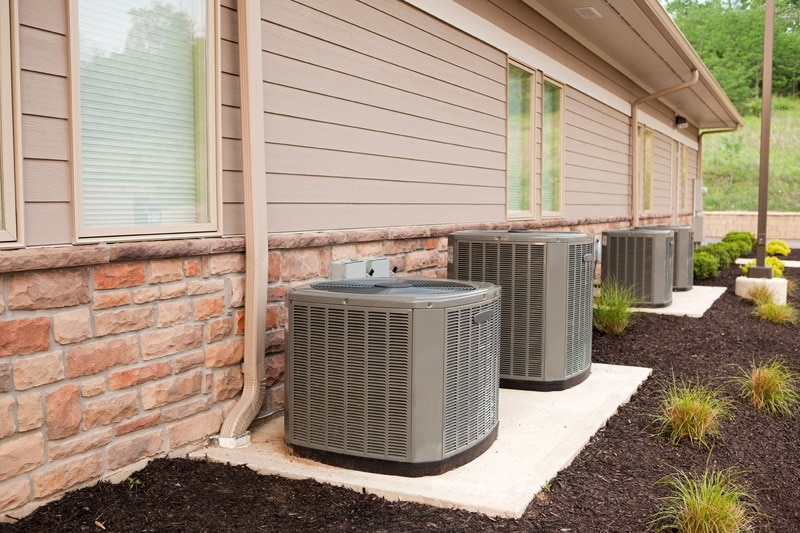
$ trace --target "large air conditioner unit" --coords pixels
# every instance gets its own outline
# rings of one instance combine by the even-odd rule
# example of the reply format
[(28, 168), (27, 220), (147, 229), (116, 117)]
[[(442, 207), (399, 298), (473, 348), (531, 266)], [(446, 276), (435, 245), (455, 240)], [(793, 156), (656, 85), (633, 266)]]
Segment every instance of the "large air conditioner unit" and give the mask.
[(485, 451), (496, 438), (498, 425), (500, 309), (500, 288), (490, 284), (428, 279), (370, 278), (318, 282), (288, 292), (288, 331), (286, 371), (285, 441), (296, 455), (352, 469), (409, 476), (437, 474), (467, 463)]
[(662, 224), (664, 225), (654, 225), (640, 226), (635, 229), (640, 230), (644, 230), (659, 229), (672, 231), (674, 235), (673, 260), (673, 291), (690, 291), (693, 287), (693, 276), (694, 231), (691, 226), (672, 225)]
[(638, 305), (644, 307), (665, 307), (672, 304), (674, 234), (671, 230), (629, 229), (603, 230), (602, 237), (602, 252), (601, 275), (602, 281), (613, 280), (622, 285), (632, 288), (635, 297), (640, 300)]
[(594, 268), (594, 237), (588, 234), (573, 232), (503, 231), (460, 231), (449, 235), (449, 278), (488, 282), (502, 286), (502, 333), (500, 353), (500, 387), (545, 391), (566, 389), (586, 380), (591, 370), (592, 307)]

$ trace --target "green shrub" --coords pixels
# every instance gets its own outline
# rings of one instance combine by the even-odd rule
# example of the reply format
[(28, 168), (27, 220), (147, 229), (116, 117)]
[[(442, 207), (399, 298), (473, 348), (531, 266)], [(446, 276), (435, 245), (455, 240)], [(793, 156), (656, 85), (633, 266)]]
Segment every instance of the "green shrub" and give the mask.
[[(773, 277), (778, 278), (783, 278), (784, 274), (785, 264), (781, 260), (773, 256), (765, 258), (765, 266), (772, 267)], [(755, 265), (757, 261), (754, 259), (745, 264), (740, 266), (741, 271), (743, 272), (745, 276), (748, 275), (750, 267)]]
[(667, 485), (671, 490), (670, 494), (663, 498), (656, 513), (652, 517), (651, 524), (657, 527), (657, 531), (676, 531), (680, 533), (741, 533), (751, 530), (755, 517), (760, 513), (757, 501), (750, 493), (748, 487), (738, 481), (738, 476), (733, 470), (715, 471), (707, 469), (697, 478), (693, 478), (682, 472), (677, 472), (659, 480), (659, 484)]
[(700, 249), (694, 252), (694, 258), (693, 271), (695, 279), (708, 279), (716, 277), (719, 273), (720, 269), (720, 264), (719, 260), (716, 256), (705, 250)]
[(610, 278), (605, 280), (600, 284), (599, 291), (594, 298), (593, 319), (593, 324), (599, 331), (610, 334), (617, 335), (622, 333), (630, 323), (632, 316), (630, 309), (639, 303), (642, 299), (635, 297), (633, 287), (622, 285)]
[(695, 444), (707, 445), (707, 437), (717, 435), (720, 431), (722, 420), (730, 417), (729, 401), (722, 396), (720, 391), (697, 383), (677, 382), (673, 379), (671, 383), (664, 388), (661, 406), (661, 412), (655, 416), (659, 434), (664, 435), (674, 444), (686, 439)]
[(747, 251), (741, 255), (746, 255), (750, 253), (755, 245), (757, 241), (755, 235), (749, 232), (741, 231), (734, 231), (728, 233), (722, 238), (722, 242), (741, 241), (747, 243)]
[(785, 241), (775, 239), (777, 240), (770, 240), (766, 246), (765, 251), (768, 256), (787, 256), (791, 253), (791, 249)]
[(751, 405), (772, 415), (782, 415), (794, 417), (796, 406), (800, 405), (800, 395), (797, 391), (798, 374), (793, 371), (781, 360), (774, 358), (758, 366), (753, 364), (750, 369), (741, 368), (741, 374), (732, 380), (740, 387), (740, 395)]
[(701, 250), (705, 251), (715, 256), (719, 262), (720, 268), (727, 268), (738, 256), (738, 247), (729, 243), (718, 242), (709, 244), (701, 248)]

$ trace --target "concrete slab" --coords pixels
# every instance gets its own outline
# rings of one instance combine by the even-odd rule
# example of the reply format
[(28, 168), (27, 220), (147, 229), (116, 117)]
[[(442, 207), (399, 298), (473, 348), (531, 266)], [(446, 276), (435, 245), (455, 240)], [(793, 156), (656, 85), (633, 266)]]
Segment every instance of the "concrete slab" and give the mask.
[(727, 289), (724, 287), (694, 286), (690, 291), (673, 291), (672, 296), (672, 305), (660, 308), (651, 308), (643, 307), (631, 308), (636, 312), (641, 312), (700, 318)]
[(193, 453), (192, 457), (247, 466), (260, 473), (298, 479), (312, 478), (318, 481), (378, 495), (387, 499), (418, 502), (444, 508), (459, 508), (492, 516), (519, 518), (538, 491), (562, 469), (569, 465), (590, 439), (623, 404), (627, 402), (650, 373), (650, 369), (594, 363), (590, 376), (582, 383), (564, 391), (541, 392), (500, 389), (498, 438), (487, 451), (466, 465), (437, 476), (410, 478), (347, 470), (291, 456), (284, 442), (283, 416), (254, 423), (251, 428), (251, 443), (246, 447), (235, 449), (208, 447)]

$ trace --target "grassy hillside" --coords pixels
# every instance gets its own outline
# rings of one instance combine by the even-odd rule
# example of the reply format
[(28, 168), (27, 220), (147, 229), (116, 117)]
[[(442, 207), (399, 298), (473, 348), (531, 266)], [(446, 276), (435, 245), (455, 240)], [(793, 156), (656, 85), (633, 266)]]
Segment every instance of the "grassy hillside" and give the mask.
[[(745, 116), (746, 126), (736, 132), (706, 135), (703, 140), (703, 162), (704, 184), (708, 191), (704, 198), (704, 210), (711, 211), (742, 210), (757, 211), (761, 119), (757, 116)], [(769, 169), (769, 209), (775, 211), (800, 212), (800, 99), (775, 98), (772, 102)]]

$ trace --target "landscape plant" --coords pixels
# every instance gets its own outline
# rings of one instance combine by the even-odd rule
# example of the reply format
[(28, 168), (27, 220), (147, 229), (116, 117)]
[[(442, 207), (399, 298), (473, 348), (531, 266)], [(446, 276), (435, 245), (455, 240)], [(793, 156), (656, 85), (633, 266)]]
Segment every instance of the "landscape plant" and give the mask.
[(601, 283), (594, 298), (593, 321), (595, 328), (604, 333), (615, 335), (622, 334), (631, 322), (633, 313), (630, 309), (642, 301), (635, 296), (633, 287), (621, 284), (609, 277)]
[(734, 377), (733, 381), (739, 388), (741, 397), (745, 399), (749, 404), (771, 415), (793, 417), (797, 407), (800, 403), (800, 395), (797, 390), (798, 380), (798, 374), (794, 371), (782, 360), (778, 358), (773, 358), (757, 366), (754, 361), (749, 369), (740, 368), (740, 374)]
[[(765, 266), (772, 268), (774, 278), (784, 278), (785, 263), (778, 258), (773, 256), (765, 257)], [(746, 277), (748, 275), (750, 267), (756, 265), (756, 260), (754, 259), (740, 266), (740, 269)]]
[(669, 487), (671, 493), (660, 499), (659, 509), (654, 513), (651, 523), (660, 531), (677, 531), (681, 533), (738, 533), (750, 530), (755, 518), (759, 513), (758, 503), (745, 484), (738, 482), (739, 474), (731, 470), (716, 471), (706, 468), (699, 477), (691, 477), (684, 472), (678, 471), (661, 479), (658, 483)]
[(778, 304), (771, 300), (756, 305), (753, 314), (768, 322), (780, 325), (795, 325), (798, 321), (798, 314), (796, 309), (789, 303), (783, 304)]
[(693, 253), (693, 275), (696, 280), (709, 279), (718, 276), (720, 269), (720, 263), (717, 257), (709, 252), (701, 249), (699, 249)]
[(661, 411), (654, 417), (658, 428), (658, 434), (666, 436), (671, 443), (676, 444), (683, 440), (687, 440), (692, 444), (699, 444), (708, 446), (708, 438), (720, 434), (722, 421), (731, 416), (729, 400), (722, 395), (721, 391), (698, 382), (676, 381), (674, 376), (670, 383), (664, 387), (662, 392)]
[(777, 239), (774, 239), (769, 241), (766, 245), (765, 249), (765, 253), (769, 256), (787, 256), (791, 253), (791, 249), (785, 241)]
[(745, 231), (730, 231), (722, 238), (721, 242), (731, 242), (740, 243), (742, 251), (739, 255), (746, 255), (752, 252), (757, 240), (753, 233)]

